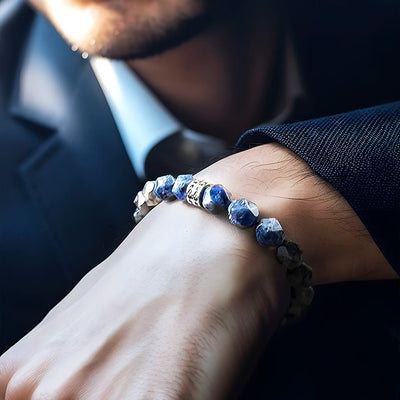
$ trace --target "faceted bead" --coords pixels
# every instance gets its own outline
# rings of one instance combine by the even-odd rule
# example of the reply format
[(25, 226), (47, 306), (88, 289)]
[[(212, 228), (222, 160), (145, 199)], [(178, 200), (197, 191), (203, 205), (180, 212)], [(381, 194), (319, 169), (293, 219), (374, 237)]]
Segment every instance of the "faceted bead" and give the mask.
[(136, 209), (133, 215), (133, 218), (136, 224), (138, 224), (144, 217), (140, 212), (140, 210), (138, 209)]
[(207, 210), (213, 214), (217, 214), (226, 211), (231, 203), (232, 199), (231, 193), (225, 190), (223, 186), (219, 185), (208, 186), (205, 190), (202, 201), (202, 206)]
[(287, 272), (287, 278), (290, 285), (294, 287), (299, 287), (303, 286), (307, 287), (311, 285), (312, 283), (312, 269), (308, 265), (303, 262), (299, 267)]
[(175, 178), (171, 175), (167, 175), (159, 177), (158, 177), (155, 183), (155, 187), (154, 192), (157, 197), (163, 200), (165, 200), (173, 196), (172, 189), (174, 185), (175, 181)]
[(229, 219), (231, 223), (241, 228), (245, 228), (253, 226), (256, 224), (259, 213), (257, 206), (253, 203), (245, 199), (240, 199), (234, 201), (229, 205), (228, 210)]
[(176, 179), (174, 185), (172, 189), (173, 194), (179, 199), (181, 200), (185, 200), (187, 195), (186, 190), (188, 186), (193, 180), (194, 179), (192, 175), (191, 174), (188, 174), (184, 175), (179, 175)]
[(295, 243), (290, 241), (285, 241), (282, 246), (277, 247), (276, 256), (279, 262), (286, 268), (290, 270), (295, 268), (299, 266), (302, 262), (302, 251), (299, 246)]
[(301, 315), (302, 311), (302, 307), (296, 302), (292, 302), (289, 307), (286, 313), (286, 317), (291, 318), (299, 318)]
[(284, 240), (284, 233), (282, 228), (280, 224), (276, 218), (268, 218), (266, 219), (262, 219), (259, 223), (256, 228), (256, 236), (257, 240), (261, 245), (266, 246), (278, 246), (282, 244)]
[(142, 191), (139, 191), (134, 200), (134, 203), (139, 211), (144, 216), (150, 211), (150, 207), (146, 204), (145, 198)]
[(142, 190), (145, 200), (146, 204), (150, 207), (153, 207), (159, 204), (159, 203), (163, 201), (154, 194), (155, 185), (155, 181), (148, 181), (144, 186), (143, 190)]
[(305, 306), (309, 306), (311, 303), (313, 299), (314, 295), (314, 289), (310, 286), (308, 287), (300, 288), (296, 294), (297, 300), (299, 304)]

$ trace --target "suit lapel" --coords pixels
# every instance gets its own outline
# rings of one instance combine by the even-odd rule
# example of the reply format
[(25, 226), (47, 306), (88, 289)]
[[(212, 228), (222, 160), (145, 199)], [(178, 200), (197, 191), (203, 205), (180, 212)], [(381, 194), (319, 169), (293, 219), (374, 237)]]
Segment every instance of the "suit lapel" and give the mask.
[(127, 156), (106, 101), (89, 64), (72, 52), (47, 23), (42, 17), (33, 26), (33, 33), (18, 77), (10, 111), (17, 118), (30, 124), (34, 133), (47, 131), (41, 144), (20, 166), (20, 173), (30, 195), (37, 206), (54, 238), (64, 265), (70, 269), (69, 274), (74, 281), (110, 254), (129, 232), (133, 226), (130, 217), (132, 206), (131, 202), (139, 183)]
[(77, 79), (81, 70), (86, 63), (78, 54), (72, 52), (65, 42), (43, 16), (37, 16), (32, 24), (18, 70), (9, 107), (11, 114), (15, 117), (30, 123), (50, 129), (57, 129), (63, 118), (67, 117), (67, 105), (76, 87)]
[(12, 92), (13, 84), (18, 66), (18, 60), (21, 49), (24, 45), (34, 14), (30, 8), (26, 4), (24, 0), (2, 0), (0, 3), (0, 89), (0, 107), (3, 108), (8, 105), (10, 94)]

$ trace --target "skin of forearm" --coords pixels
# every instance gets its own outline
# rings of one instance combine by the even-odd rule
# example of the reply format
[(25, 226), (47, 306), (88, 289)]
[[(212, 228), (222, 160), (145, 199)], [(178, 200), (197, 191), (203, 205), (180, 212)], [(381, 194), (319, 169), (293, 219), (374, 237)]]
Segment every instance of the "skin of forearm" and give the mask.
[(275, 217), (281, 222), (287, 238), (298, 243), (303, 250), (304, 260), (313, 267), (313, 284), (319, 284), (353, 280), (386, 279), (395, 279), (399, 277), (388, 263), (380, 251), (357, 215), (343, 197), (331, 186), (315, 174), (306, 163), (285, 147), (275, 143), (270, 144), (261, 145), (226, 158), (200, 172), (198, 176), (213, 182), (222, 184), (233, 193), (234, 198), (245, 198), (257, 204), (262, 218)]
[[(0, 397), (12, 400), (35, 398), (90, 400), (143, 399), (234, 399), (237, 392), (237, 383), (241, 382), (270, 336), (276, 331), (289, 303), (289, 290), (284, 271), (274, 257), (274, 249), (258, 246), (253, 229), (241, 230), (228, 223), (225, 216), (214, 216), (182, 202), (161, 203), (138, 225), (111, 256), (82, 279), (69, 295), (57, 305), (37, 327), (0, 358)], [(315, 284), (355, 279), (381, 279), (396, 277), (355, 213), (338, 193), (313, 173), (304, 162), (282, 146), (269, 143), (224, 159), (197, 174), (211, 183), (221, 183), (237, 198), (245, 198), (258, 204), (261, 217), (275, 217), (279, 219), (288, 238), (299, 243), (303, 248), (305, 261), (313, 267)]]

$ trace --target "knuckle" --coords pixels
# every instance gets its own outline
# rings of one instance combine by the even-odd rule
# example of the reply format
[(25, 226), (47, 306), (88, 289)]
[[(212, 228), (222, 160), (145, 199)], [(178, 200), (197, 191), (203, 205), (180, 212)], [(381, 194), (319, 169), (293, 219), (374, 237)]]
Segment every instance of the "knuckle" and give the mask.
[(5, 396), (5, 400), (15, 400), (22, 399), (22, 388), (20, 384), (20, 382), (18, 382), (14, 379), (11, 379), (8, 383), (6, 387)]
[(34, 391), (31, 396), (31, 400), (55, 400), (59, 399), (58, 395), (51, 390), (47, 388), (42, 386), (38, 386)]
[(79, 397), (77, 391), (77, 386), (73, 384), (68, 388), (61, 382), (57, 380), (51, 379), (47, 376), (38, 383), (32, 392), (29, 400), (57, 400), (76, 399)]
[(0, 361), (0, 387), (3, 387), (5, 384), (7, 380), (8, 375), (10, 374), (10, 370), (9, 365)]
[(25, 371), (17, 371), (11, 378), (8, 383), (6, 389), (5, 396), (5, 400), (25, 400), (28, 389), (29, 383), (29, 378)]
[(11, 373), (13, 364), (12, 358), (10, 355), (9, 351), (0, 356), (0, 381), (4, 379), (4, 377), (5, 377)]

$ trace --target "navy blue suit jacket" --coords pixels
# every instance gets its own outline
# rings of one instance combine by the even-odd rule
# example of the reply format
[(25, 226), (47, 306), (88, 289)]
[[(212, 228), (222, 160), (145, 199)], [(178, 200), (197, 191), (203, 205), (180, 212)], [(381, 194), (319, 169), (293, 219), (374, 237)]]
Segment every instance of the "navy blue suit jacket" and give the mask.
[[(105, 99), (88, 63), (72, 51), (45, 20), (37, 16), (19, 0), (6, 13), (0, 9), (0, 188), (1, 348), (5, 350), (35, 325), (55, 303), (61, 299), (85, 273), (110, 254), (134, 226), (131, 220), (132, 199), (141, 184), (131, 166)], [(293, 2), (289, 8), (293, 15), (293, 34), (302, 72), (314, 108), (309, 121), (285, 125), (260, 127), (246, 133), (238, 143), (239, 149), (274, 140), (289, 147), (306, 160), (313, 169), (342, 193), (360, 216), (388, 260), (399, 270), (399, 217), (400, 103), (352, 112), (350, 110), (394, 101), (400, 98), (400, 64), (398, 44), (400, 16), (398, 2), (359, 1), (327, 1), (322, 7), (310, 2)], [(399, 282), (391, 281), (354, 284), (341, 284), (318, 288), (316, 299), (310, 311), (302, 321), (283, 330), (273, 341), (245, 394), (246, 398), (285, 398), (296, 393), (297, 398), (327, 399), (339, 396), (343, 398), (398, 398), (400, 297)], [(347, 111), (343, 115), (330, 117), (325, 115)]]

